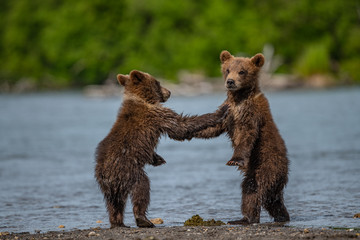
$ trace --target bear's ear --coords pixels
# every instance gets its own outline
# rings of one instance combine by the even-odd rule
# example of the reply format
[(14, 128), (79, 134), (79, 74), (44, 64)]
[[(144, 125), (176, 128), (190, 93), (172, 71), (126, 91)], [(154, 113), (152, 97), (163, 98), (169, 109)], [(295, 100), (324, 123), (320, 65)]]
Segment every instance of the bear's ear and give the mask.
[(120, 85), (125, 86), (126, 83), (129, 79), (129, 75), (118, 74), (117, 77), (117, 79)]
[(144, 73), (141, 72), (136, 70), (134, 70), (130, 72), (130, 78), (132, 82), (136, 84), (139, 83), (144, 80), (146, 76), (145, 77)]
[(261, 67), (264, 65), (265, 59), (263, 55), (259, 53), (257, 54), (250, 59), (251, 61), (255, 66), (260, 68)]
[(221, 64), (222, 63), (223, 63), (228, 60), (234, 57), (230, 54), (231, 53), (225, 50), (223, 50), (220, 55)]

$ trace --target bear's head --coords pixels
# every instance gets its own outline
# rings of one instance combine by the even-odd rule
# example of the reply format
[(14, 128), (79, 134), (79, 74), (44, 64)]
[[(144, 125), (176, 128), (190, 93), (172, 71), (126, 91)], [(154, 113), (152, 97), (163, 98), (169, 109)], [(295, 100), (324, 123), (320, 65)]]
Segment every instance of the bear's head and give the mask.
[(138, 97), (151, 104), (156, 104), (162, 102), (166, 102), (169, 97), (170, 97), (171, 93), (169, 90), (161, 86), (159, 82), (154, 77), (147, 73), (141, 72), (136, 70), (132, 70), (129, 75), (125, 75), (119, 74), (117, 75), (117, 79), (120, 84), (125, 87), (125, 94), (134, 95)]
[(258, 73), (264, 64), (265, 59), (263, 55), (259, 53), (252, 57), (251, 58), (237, 57), (232, 56), (228, 51), (225, 50), (221, 52), (220, 57), (221, 63), (221, 67), (225, 82), (225, 87), (230, 91), (234, 91), (246, 89), (252, 89), (257, 87), (258, 83)]

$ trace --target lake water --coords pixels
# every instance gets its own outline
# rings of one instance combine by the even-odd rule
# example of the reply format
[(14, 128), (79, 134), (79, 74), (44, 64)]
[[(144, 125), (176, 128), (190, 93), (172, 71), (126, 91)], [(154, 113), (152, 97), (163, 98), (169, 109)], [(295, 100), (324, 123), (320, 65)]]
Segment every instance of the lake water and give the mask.
[[(59, 230), (58, 225), (64, 225), (66, 230), (98, 227), (108, 228), (109, 224), (102, 196), (94, 179), (94, 152), (98, 142), (102, 140), (108, 132), (114, 121), (121, 102), (121, 98), (93, 99), (76, 93), (49, 93), (18, 95), (0, 95), (0, 231), (19, 232), (50, 231)], [(360, 227), (360, 219), (353, 219), (353, 215), (360, 212), (360, 88), (346, 88), (316, 91), (303, 90), (265, 93), (269, 100), (274, 118), (287, 145), (291, 162), (289, 180), (285, 193), (285, 202), (291, 217), (290, 226), (305, 227), (344, 227), (351, 228)], [(232, 155), (230, 143), (225, 135), (211, 140), (202, 140), (196, 139), (189, 142), (176, 142), (165, 137), (161, 139), (157, 152), (167, 160), (167, 164), (159, 167), (146, 166), (151, 183), (151, 202), (148, 213), (149, 218), (161, 217), (164, 221), (164, 226), (176, 226), (181, 224), (193, 215), (198, 214), (205, 219), (215, 218), (224, 222), (240, 218), (241, 191), (240, 186), (242, 175), (235, 168), (224, 165)], [(172, 97), (165, 105), (179, 112), (198, 114), (214, 111), (225, 98), (225, 94), (190, 97)], [(128, 202), (125, 217), (125, 224), (135, 227), (131, 204)], [(270, 216), (262, 210), (261, 224), (271, 222)]]

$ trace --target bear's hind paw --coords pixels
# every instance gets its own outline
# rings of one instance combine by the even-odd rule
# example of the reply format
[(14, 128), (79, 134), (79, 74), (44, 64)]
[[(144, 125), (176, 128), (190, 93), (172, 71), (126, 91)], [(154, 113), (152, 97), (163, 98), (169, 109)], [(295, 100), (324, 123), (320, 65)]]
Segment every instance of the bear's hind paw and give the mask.
[(149, 220), (144, 216), (138, 216), (140, 217), (136, 217), (136, 223), (138, 227), (145, 228), (152, 228), (156, 226)]

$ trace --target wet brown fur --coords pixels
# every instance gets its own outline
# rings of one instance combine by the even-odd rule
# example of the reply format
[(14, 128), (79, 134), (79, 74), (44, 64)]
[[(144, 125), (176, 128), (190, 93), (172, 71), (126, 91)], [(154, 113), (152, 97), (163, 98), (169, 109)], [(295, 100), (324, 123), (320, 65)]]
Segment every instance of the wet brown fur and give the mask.
[(201, 116), (182, 116), (169, 109), (162, 106), (160, 102), (165, 102), (170, 96), (170, 91), (162, 87), (158, 81), (149, 74), (134, 70), (128, 75), (117, 75), (119, 83), (125, 87), (124, 98), (115, 123), (109, 133), (98, 145), (96, 152), (96, 161), (95, 176), (105, 199), (111, 227), (125, 227), (123, 220), (125, 206), (128, 195), (130, 195), (132, 200), (134, 216), (139, 227), (151, 227), (155, 226), (146, 218), (146, 213), (150, 200), (150, 183), (146, 173), (143, 168), (145, 164), (149, 164), (157, 166), (165, 163), (165, 160), (154, 152), (160, 136), (166, 134), (171, 138), (177, 140), (190, 139), (192, 134), (197, 131), (202, 130), (210, 126), (214, 126), (223, 120), (222, 117), (224, 110), (219, 110), (213, 114), (205, 114)]
[(223, 123), (209, 128), (195, 134), (195, 137), (204, 138), (210, 138), (218, 136), (224, 132), (230, 137), (234, 151), (232, 158), (226, 165), (234, 165), (244, 172), (244, 178), (242, 184), (242, 204), (241, 208), (244, 219), (230, 222), (232, 224), (238, 224), (259, 223), (261, 206), (266, 209), (276, 222), (283, 222), (291, 220), (284, 204), (283, 194), (283, 190), (288, 180), (288, 167), (289, 163), (285, 144), (273, 120), (270, 110), (269, 103), (264, 95), (260, 90), (258, 80), (258, 74), (260, 69), (264, 63), (264, 58), (262, 54), (258, 54), (251, 58), (234, 57), (227, 51), (223, 51), (220, 56), (221, 64), (221, 68), (227, 90), (227, 98), (223, 104), (229, 106), (229, 112)]

